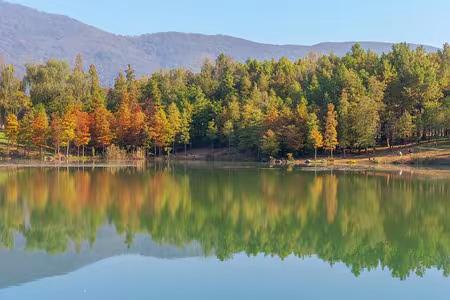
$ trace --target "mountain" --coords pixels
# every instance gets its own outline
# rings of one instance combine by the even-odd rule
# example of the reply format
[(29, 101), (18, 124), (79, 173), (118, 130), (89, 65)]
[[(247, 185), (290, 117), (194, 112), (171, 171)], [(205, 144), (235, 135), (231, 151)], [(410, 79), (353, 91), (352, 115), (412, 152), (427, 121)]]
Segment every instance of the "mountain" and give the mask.
[[(0, 0), (0, 56), (8, 63), (14, 64), (19, 72), (23, 75), (25, 63), (42, 62), (52, 58), (63, 59), (73, 63), (76, 54), (81, 53), (86, 64), (95, 64), (98, 69), (104, 83), (111, 84), (118, 71), (124, 69), (129, 63), (134, 67), (138, 75), (148, 74), (160, 69), (184, 67), (197, 71), (206, 58), (215, 59), (221, 52), (243, 62), (250, 57), (260, 60), (278, 58), (285, 56), (291, 59), (297, 59), (311, 52), (323, 54), (333, 53), (340, 56), (349, 51), (354, 42), (332, 43), (322, 43), (310, 46), (292, 45), (278, 45), (264, 44), (224, 35), (209, 35), (173, 32), (159, 33), (136, 36), (124, 36), (112, 34), (82, 23), (66, 16), (45, 13), (24, 6), (13, 4)], [(360, 42), (363, 48), (379, 53), (390, 51), (392, 43), (372, 42)], [(437, 47), (425, 46), (427, 51), (436, 51)], [(410, 47), (418, 47), (412, 43)]]

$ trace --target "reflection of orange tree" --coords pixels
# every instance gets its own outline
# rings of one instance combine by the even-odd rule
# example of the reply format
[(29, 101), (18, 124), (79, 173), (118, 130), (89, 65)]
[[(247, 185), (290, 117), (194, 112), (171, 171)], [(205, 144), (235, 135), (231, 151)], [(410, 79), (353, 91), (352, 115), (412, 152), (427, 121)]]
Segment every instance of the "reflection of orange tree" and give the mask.
[(412, 270), (421, 274), (426, 268), (437, 267), (449, 272), (450, 235), (449, 204), (447, 196), (450, 192), (450, 183), (437, 180), (398, 179), (392, 176), (374, 176), (370, 175), (285, 172), (278, 170), (232, 170), (199, 168), (164, 170), (156, 168), (142, 170), (126, 169), (96, 169), (87, 171), (71, 169), (26, 169), (18, 171), (1, 171), (0, 176), (0, 216), (1, 244), (12, 248), (14, 231), (20, 232), (25, 236), (28, 249), (43, 249), (50, 252), (65, 251), (72, 241), (78, 246), (84, 241), (94, 242), (97, 230), (105, 223), (112, 223), (120, 234), (124, 235), (126, 244), (131, 244), (136, 233), (149, 233), (154, 240), (180, 245), (198, 241), (206, 253), (213, 253), (223, 260), (242, 250), (249, 254), (262, 253), (284, 257), (290, 254), (302, 256), (315, 254), (331, 263), (341, 261), (350, 266), (356, 275), (364, 268), (374, 268), (380, 265), (390, 268), (395, 276), (406, 277)]

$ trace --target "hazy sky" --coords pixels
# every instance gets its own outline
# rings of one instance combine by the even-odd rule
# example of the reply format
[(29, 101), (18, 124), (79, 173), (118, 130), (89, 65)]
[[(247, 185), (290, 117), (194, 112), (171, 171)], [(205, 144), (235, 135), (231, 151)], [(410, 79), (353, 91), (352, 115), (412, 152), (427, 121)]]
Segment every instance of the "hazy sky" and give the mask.
[(325, 41), (381, 41), (398, 42), (405, 41), (440, 46), (445, 42), (450, 42), (450, 0), (297, 0), (223, 0), (219, 1), (209, 0), (120, 0), (8, 0), (48, 12), (64, 14), (113, 33), (132, 35), (166, 31), (192, 32), (210, 34), (226, 34), (261, 42), (281, 44), (312, 44)]

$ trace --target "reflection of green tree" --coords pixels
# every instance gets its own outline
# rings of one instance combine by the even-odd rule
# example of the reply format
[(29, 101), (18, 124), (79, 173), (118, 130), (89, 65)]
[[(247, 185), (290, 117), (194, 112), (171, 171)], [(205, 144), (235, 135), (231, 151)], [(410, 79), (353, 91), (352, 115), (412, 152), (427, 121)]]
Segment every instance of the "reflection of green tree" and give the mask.
[(223, 260), (239, 252), (255, 255), (261, 253), (283, 257), (294, 254), (300, 257), (315, 255), (330, 263), (343, 262), (357, 275), (364, 269), (372, 269), (381, 266), (390, 269), (395, 277), (405, 278), (412, 272), (422, 275), (426, 269), (437, 267), (447, 275), (450, 271), (450, 222), (448, 218), (450, 207), (447, 197), (450, 193), (450, 182), (434, 179), (421, 180), (413, 177), (400, 178), (390, 174), (369, 175), (365, 174), (286, 172), (280, 170), (188, 168), (160, 169), (154, 167), (141, 171), (130, 169), (99, 169), (89, 170), (26, 169), (18, 171), (7, 170), (0, 172), (0, 244), (12, 248), (14, 232), (25, 235), (27, 249), (41, 249), (52, 253), (64, 251), (72, 244), (78, 247), (85, 241), (94, 244), (97, 230), (106, 223), (111, 223), (124, 238), (125, 243), (131, 246), (135, 233), (148, 232), (155, 241), (182, 246), (196, 240), (207, 254), (214, 254)]

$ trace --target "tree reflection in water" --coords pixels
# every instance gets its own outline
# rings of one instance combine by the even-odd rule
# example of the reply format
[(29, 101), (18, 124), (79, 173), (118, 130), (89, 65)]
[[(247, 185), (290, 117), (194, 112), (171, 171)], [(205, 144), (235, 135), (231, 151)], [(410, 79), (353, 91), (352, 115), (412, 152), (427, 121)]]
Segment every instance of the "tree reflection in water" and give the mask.
[(126, 244), (131, 245), (136, 233), (148, 233), (154, 241), (181, 246), (197, 240), (206, 255), (215, 255), (221, 259), (227, 259), (240, 252), (255, 255), (261, 253), (283, 257), (293, 254), (299, 257), (315, 255), (328, 263), (344, 262), (356, 276), (364, 269), (372, 269), (380, 266), (388, 268), (394, 277), (405, 278), (414, 272), (421, 276), (428, 268), (437, 267), (447, 276), (450, 270), (450, 181), (391, 174), (286, 171), (251, 168), (239, 169), (177, 166), (169, 169), (154, 167), (141, 169), (129, 168), (61, 169), (51, 168), (5, 169), (0, 172), (0, 244), (7, 248), (14, 248), (14, 235), (18, 233), (25, 237), (27, 250), (44, 250), (50, 253), (65, 252), (72, 243), (78, 247), (84, 242), (95, 243), (97, 231), (106, 224), (112, 224), (123, 237)]

